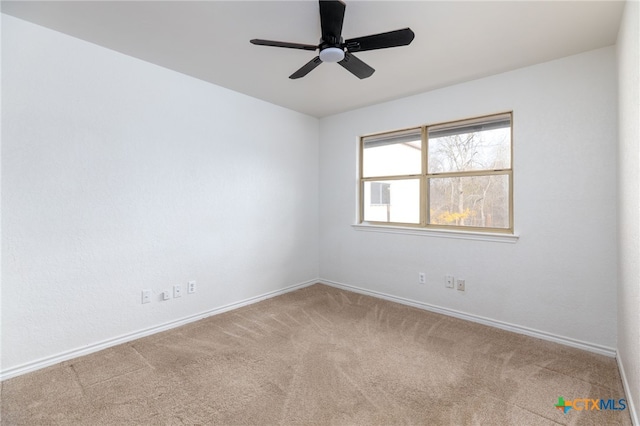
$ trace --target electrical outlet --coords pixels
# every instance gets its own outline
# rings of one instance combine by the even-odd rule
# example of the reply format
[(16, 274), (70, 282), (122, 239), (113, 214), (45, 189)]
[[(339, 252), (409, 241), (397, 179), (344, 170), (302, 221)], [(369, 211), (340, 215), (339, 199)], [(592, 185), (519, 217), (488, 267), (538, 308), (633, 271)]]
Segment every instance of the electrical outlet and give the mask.
[(170, 299), (171, 295), (170, 291), (168, 290), (164, 290), (162, 294), (162, 297), (165, 301)]
[(146, 290), (142, 290), (142, 304), (151, 303), (151, 290), (147, 289)]
[(420, 272), (419, 275), (419, 284), (425, 284), (426, 282), (426, 277), (424, 272)]
[(176, 298), (180, 297), (182, 296), (182, 292), (181, 285), (174, 285), (173, 290), (173, 297)]
[(465, 291), (465, 280), (461, 279), (458, 279), (456, 285), (457, 290), (460, 291)]
[(196, 281), (189, 281), (188, 283), (187, 290), (189, 294), (191, 294), (196, 292)]
[(450, 275), (447, 275), (445, 278), (445, 286), (448, 288), (453, 288), (454, 286), (454, 277)]

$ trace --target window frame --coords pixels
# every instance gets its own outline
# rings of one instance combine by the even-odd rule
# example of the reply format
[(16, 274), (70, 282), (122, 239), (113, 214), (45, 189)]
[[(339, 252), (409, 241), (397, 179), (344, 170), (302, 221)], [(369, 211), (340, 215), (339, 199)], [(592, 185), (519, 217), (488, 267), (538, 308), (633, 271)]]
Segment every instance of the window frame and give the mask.
[[(514, 188), (513, 176), (514, 164), (513, 111), (506, 111), (497, 113), (456, 120), (394, 130), (368, 134), (359, 137), (358, 206), (358, 225), (372, 225), (391, 228), (399, 228), (403, 227), (419, 229), (494, 234), (514, 234)], [(508, 216), (509, 224), (507, 228), (469, 226), (438, 224), (429, 223), (430, 188), (430, 179), (481, 176), (492, 176), (494, 175), (507, 175), (509, 184), (508, 193)], [(428, 164), (429, 141), (428, 134), (430, 128), (439, 127), (455, 127), (476, 122), (480, 123), (505, 116), (509, 116), (510, 157), (509, 168), (447, 172), (429, 173)], [(419, 130), (421, 137), (421, 159), (422, 169), (420, 174), (416, 174), (385, 176), (363, 176), (364, 168), (364, 145), (367, 138), (410, 132)], [(419, 209), (419, 223), (369, 221), (365, 220), (365, 198), (364, 194), (365, 182), (375, 182), (405, 179), (419, 179), (420, 192)]]

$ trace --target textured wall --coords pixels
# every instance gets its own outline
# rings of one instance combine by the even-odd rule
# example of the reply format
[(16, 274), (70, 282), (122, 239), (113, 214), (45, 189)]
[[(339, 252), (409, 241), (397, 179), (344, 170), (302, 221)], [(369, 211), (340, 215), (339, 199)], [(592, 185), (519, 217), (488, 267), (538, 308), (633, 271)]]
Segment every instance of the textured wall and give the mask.
[(640, 407), (640, 234), (640, 89), (639, 81), (640, 71), (640, 9), (638, 1), (627, 1), (617, 44), (619, 87), (619, 166), (618, 175), (619, 183), (618, 272), (619, 276), (618, 293), (618, 352), (627, 381), (627, 395), (635, 409), (635, 424), (640, 424), (638, 420), (638, 411)]
[[(612, 349), (616, 346), (616, 171), (617, 109), (615, 48), (610, 47), (326, 118), (321, 120), (320, 219), (320, 275), (323, 279), (434, 305)], [(510, 110), (514, 113), (514, 176), (515, 228), (521, 239), (515, 244), (355, 231), (351, 226), (356, 221), (357, 157), (358, 135), (458, 119)], [(445, 273), (466, 279), (466, 294), (443, 287)], [(419, 271), (426, 272), (427, 285), (417, 285)]]
[[(318, 120), (128, 57), (3, 14), (2, 241), (2, 369), (5, 370), (306, 281), (318, 277), (317, 238)], [(159, 301), (159, 292), (190, 280), (198, 280), (198, 293), (166, 302)], [(153, 303), (141, 305), (141, 289), (153, 289)]]

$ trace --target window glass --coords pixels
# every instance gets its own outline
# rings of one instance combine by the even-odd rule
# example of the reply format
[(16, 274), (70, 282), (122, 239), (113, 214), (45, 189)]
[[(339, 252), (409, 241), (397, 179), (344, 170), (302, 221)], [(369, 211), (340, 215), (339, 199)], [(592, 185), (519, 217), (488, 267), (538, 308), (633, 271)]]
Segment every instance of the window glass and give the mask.
[(422, 145), (420, 129), (398, 133), (397, 134), (376, 136), (363, 138), (363, 177), (374, 177), (408, 175), (420, 175), (422, 168)]
[(376, 181), (368, 181), (364, 183), (364, 220), (378, 222), (389, 222), (413, 224), (420, 224), (420, 183), (419, 179), (400, 179), (398, 180)]
[(489, 228), (509, 228), (509, 182), (508, 175), (498, 175), (442, 178), (429, 178), (429, 184), (430, 206), (429, 211), (429, 224)]
[(370, 182), (371, 188), (371, 205), (390, 205), (390, 190), (391, 184), (382, 182)]
[(480, 170), (510, 169), (511, 154), (510, 150), (511, 144), (510, 120), (506, 118), (487, 123), (452, 126), (443, 128), (439, 127), (429, 128), (428, 173), (432, 174), (441, 173)]

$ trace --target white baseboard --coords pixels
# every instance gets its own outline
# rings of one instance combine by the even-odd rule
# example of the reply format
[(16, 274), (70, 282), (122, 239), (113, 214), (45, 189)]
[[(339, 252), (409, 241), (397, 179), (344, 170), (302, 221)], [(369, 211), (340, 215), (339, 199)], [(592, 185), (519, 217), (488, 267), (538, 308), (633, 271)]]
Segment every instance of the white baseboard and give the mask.
[(0, 381), (38, 370), (65, 361), (92, 353), (111, 347), (147, 336), (164, 331), (168, 330), (218, 314), (252, 304), (318, 283), (319, 279), (316, 279), (292, 285), (285, 288), (273, 291), (192, 315), (110, 339), (97, 342), (81, 348), (71, 350), (4, 370), (0, 371)]
[[(617, 357), (615, 349), (508, 323), (404, 298), (324, 279), (314, 279), (223, 306), (138, 331), (102, 341), (81, 348), (75, 349), (0, 371), (0, 381), (41, 369), (65, 361), (92, 353), (140, 338), (171, 329), (215, 315), (252, 304), (318, 283), (418, 308), (522, 334), (558, 343), (612, 357)], [(634, 425), (640, 426), (632, 401), (628, 401)], [(619, 358), (618, 360), (625, 388), (629, 390)]]
[(616, 349), (563, 336), (558, 335), (513, 324), (476, 315), (462, 312), (418, 301), (395, 296), (380, 292), (370, 290), (321, 278), (318, 282), (334, 287), (394, 302), (458, 318), (533, 337), (562, 344), (568, 346), (585, 350), (610, 357), (616, 357)]
[[(624, 369), (624, 365), (621, 358), (621, 354), (619, 352), (616, 358), (618, 366), (626, 396), (627, 405), (633, 426), (640, 426), (640, 423), (634, 402), (633, 397), (636, 397), (635, 393), (632, 396), (632, 389), (629, 383)], [(637, 392), (640, 390), (637, 389), (633, 389), (633, 392)]]

